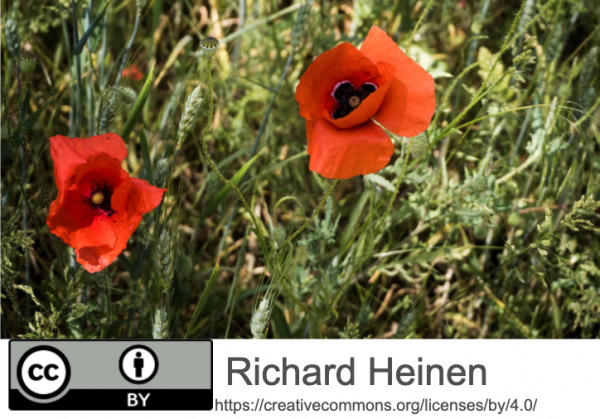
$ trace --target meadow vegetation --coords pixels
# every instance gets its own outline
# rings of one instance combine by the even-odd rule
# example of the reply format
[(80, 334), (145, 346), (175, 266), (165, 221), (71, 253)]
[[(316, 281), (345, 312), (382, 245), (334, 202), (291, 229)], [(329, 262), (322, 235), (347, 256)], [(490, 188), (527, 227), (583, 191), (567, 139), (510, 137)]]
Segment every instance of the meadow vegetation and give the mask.
[[(589, 0), (379, 0), (110, 0), (2, 0), (2, 137), (1, 222), (2, 338), (600, 338), (600, 2)], [(315, 58), (343, 41), (359, 46), (373, 24), (381, 28), (435, 79), (436, 111), (428, 131), (410, 139), (392, 135), (396, 150), (389, 164), (380, 172), (336, 182), (308, 170), (306, 130), (294, 94), (300, 77)], [(117, 260), (101, 272), (89, 274), (75, 261), (73, 250), (49, 232), (46, 222), (50, 203), (57, 195), (48, 138), (57, 134), (83, 138), (111, 131), (124, 138), (129, 152), (123, 166), (131, 175), (168, 189), (161, 205), (146, 216)], [(208, 36), (221, 41), (213, 58), (211, 44), (200, 44)]]

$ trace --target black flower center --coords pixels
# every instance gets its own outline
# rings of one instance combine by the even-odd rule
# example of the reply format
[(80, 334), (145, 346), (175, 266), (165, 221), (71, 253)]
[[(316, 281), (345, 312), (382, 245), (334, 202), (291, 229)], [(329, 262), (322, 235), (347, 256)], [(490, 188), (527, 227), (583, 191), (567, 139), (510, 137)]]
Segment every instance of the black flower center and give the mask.
[(95, 183), (95, 187), (92, 188), (91, 192), (87, 198), (87, 201), (90, 206), (98, 210), (103, 214), (109, 217), (115, 213), (111, 206), (111, 200), (113, 193), (113, 187), (105, 183), (101, 186), (97, 183)]
[(345, 117), (360, 105), (365, 98), (378, 89), (375, 84), (369, 82), (365, 83), (357, 90), (349, 81), (344, 81), (337, 84), (333, 90), (332, 95), (336, 100), (337, 104), (334, 108), (332, 115), (333, 120)]

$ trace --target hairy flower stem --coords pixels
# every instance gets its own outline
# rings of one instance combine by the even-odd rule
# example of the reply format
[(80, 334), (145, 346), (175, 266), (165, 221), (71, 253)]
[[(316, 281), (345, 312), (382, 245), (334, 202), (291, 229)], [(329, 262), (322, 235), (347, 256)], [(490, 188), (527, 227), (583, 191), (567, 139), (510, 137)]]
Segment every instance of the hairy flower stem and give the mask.
[(211, 71), (211, 58), (208, 61), (208, 87), (209, 109), (209, 115), (206, 129), (202, 131), (200, 138), (202, 148), (201, 148), (203, 156), (217, 177), (223, 182), (233, 189), (238, 196), (246, 210), (249, 214), (255, 227), (255, 231), (259, 240), (262, 249), (266, 252), (268, 249), (267, 245), (263, 236), (257, 219), (243, 195), (237, 186), (223, 176), (218, 169), (209, 154), (205, 135), (206, 131), (209, 130), (212, 124), (213, 116), (212, 116), (214, 107), (213, 98), (213, 89)]
[(429, 1), (424, 10), (421, 14), (419, 19), (412, 32), (410, 36), (405, 50), (405, 54), (408, 55), (408, 52), (414, 37), (417, 31), (420, 27), (424, 19), (433, 5), (433, 0), (429, 0)]
[(331, 184), (329, 188), (323, 197), (315, 210), (310, 218), (304, 222), (304, 224), (293, 234), (288, 237), (285, 241), (280, 248), (281, 249), (285, 248), (285, 246), (301, 233), (310, 224), (311, 224), (318, 214), (325, 203), (327, 199), (339, 181), (339, 179), (335, 179)]
[(110, 306), (110, 290), (108, 274), (108, 269), (103, 269), (103, 275), (106, 289), (105, 293), (106, 297), (106, 305), (105, 309), (106, 313), (106, 318), (101, 333), (101, 339), (105, 338), (106, 336), (107, 329), (110, 318), (111, 313)]
[(401, 173), (397, 181), (394, 192), (389, 202), (385, 213), (378, 225), (376, 226), (374, 234), (375, 238), (380, 232), (380, 230), (389, 214), (394, 203), (397, 195), (404, 176), (407, 168), (408, 161), (412, 147), (413, 143), (415, 137), (411, 137), (406, 154)]

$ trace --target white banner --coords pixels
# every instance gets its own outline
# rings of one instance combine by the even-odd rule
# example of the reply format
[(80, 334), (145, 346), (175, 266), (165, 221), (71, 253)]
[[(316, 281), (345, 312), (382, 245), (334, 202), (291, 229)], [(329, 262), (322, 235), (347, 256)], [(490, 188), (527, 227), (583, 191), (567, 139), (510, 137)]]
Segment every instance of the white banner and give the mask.
[[(309, 340), (298, 341), (288, 340), (215, 340), (213, 344), (213, 410), (177, 412), (178, 417), (238, 417), (242, 418), (319, 417), (367, 418), (376, 417), (461, 418), (502, 417), (543, 418), (585, 418), (600, 417), (600, 341), (494, 340), (462, 341), (436, 340)], [(81, 412), (17, 412), (8, 410), (8, 340), (0, 342), (0, 386), (2, 417), (39, 417), (50, 418), (81, 417)], [(116, 411), (108, 414), (158, 418), (164, 419), (166, 413), (157, 411), (136, 412)], [(85, 412), (86, 417), (106, 418), (107, 412)]]

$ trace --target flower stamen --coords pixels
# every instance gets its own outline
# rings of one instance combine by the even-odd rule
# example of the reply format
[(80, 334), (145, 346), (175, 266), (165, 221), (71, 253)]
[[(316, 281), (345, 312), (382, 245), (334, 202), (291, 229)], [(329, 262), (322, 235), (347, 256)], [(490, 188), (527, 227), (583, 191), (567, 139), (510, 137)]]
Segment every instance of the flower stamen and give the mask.
[(100, 205), (104, 200), (104, 196), (101, 192), (97, 192), (92, 195), (92, 202), (96, 205)]
[(104, 215), (108, 217), (112, 216), (116, 212), (112, 209), (111, 202), (113, 191), (113, 187), (105, 182), (101, 187), (99, 183), (95, 183), (95, 188), (93, 188), (90, 194), (87, 199), (90, 206), (99, 211)]

